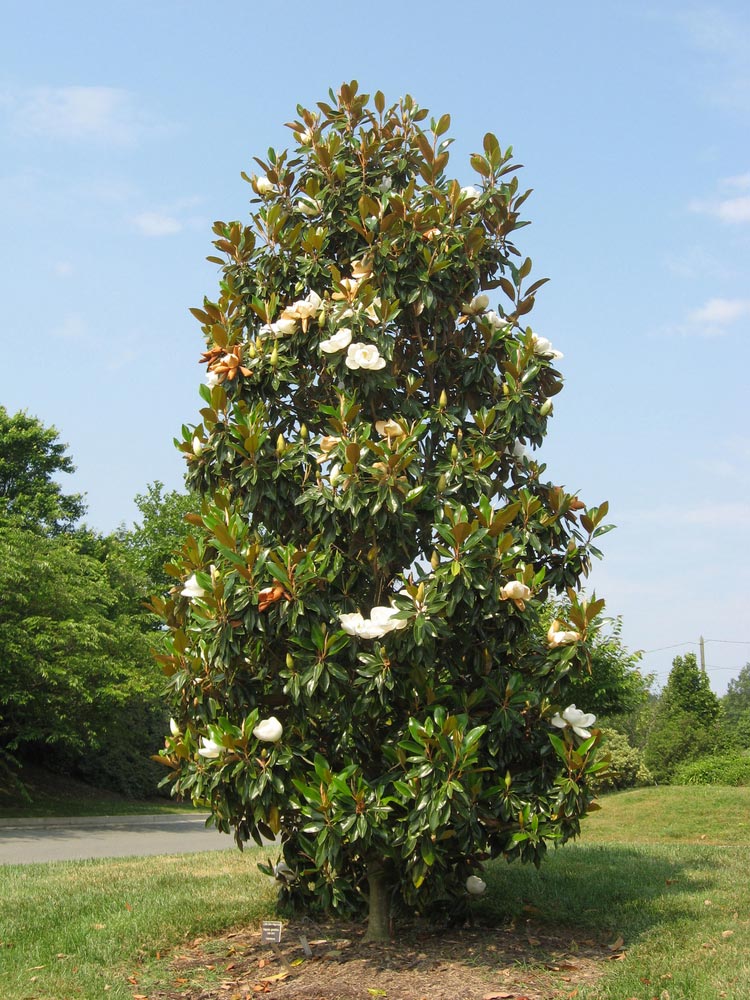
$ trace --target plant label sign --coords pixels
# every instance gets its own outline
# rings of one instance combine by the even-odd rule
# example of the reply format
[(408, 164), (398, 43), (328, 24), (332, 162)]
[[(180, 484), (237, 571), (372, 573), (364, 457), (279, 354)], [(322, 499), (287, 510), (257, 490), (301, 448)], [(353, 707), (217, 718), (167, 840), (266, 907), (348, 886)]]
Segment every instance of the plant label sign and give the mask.
[(281, 921), (263, 921), (261, 924), (261, 943), (264, 944), (278, 945), (280, 943), (282, 930), (283, 925)]

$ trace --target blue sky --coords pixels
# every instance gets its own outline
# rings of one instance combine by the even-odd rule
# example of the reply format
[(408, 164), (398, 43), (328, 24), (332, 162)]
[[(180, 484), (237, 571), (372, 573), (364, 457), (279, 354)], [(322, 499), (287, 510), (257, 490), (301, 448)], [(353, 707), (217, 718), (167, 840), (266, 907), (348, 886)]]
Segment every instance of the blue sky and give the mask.
[(285, 147), (297, 102), (310, 106), (346, 79), (395, 99), (406, 91), (435, 114), (452, 114), (452, 174), (472, 184), (468, 156), (492, 130), (524, 166), (520, 182), (535, 190), (524, 209), (532, 223), (516, 241), (533, 258), (535, 275), (551, 277), (530, 320), (562, 352), (566, 380), (543, 452), (551, 476), (593, 504), (607, 498), (618, 530), (604, 538), (605, 558), (591, 579), (613, 615), (623, 615), (625, 642), (647, 651), (643, 667), (665, 680), (673, 655), (696, 650), (702, 633), (712, 685), (719, 694), (750, 656), (750, 433), (747, 422), (750, 309), (750, 12), (745, 2), (538, 2), (468, 6), (433, 0), (383, 0), (376, 5), (145, 0), (65, 3), (6, 0), (0, 44), (0, 298), (3, 314), (0, 402), (12, 412), (22, 408), (58, 428), (78, 467), (72, 487), (87, 494), (90, 525), (107, 532), (137, 517), (133, 497), (155, 479), (180, 487), (183, 463), (171, 443), (181, 424), (197, 421), (201, 332), (187, 310), (216, 289), (217, 267), (207, 263), (213, 219), (246, 218), (250, 191), (239, 174), (270, 146)]

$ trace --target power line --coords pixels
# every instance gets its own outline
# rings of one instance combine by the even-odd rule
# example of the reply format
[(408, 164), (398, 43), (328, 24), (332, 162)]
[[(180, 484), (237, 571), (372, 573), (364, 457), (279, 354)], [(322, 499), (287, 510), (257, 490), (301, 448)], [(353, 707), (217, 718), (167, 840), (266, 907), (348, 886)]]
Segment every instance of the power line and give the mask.
[(642, 651), (644, 654), (676, 648), (687, 645), (697, 645), (696, 641), (686, 641), (670, 645)]
[[(641, 651), (645, 654), (667, 650), (688, 645), (699, 645), (696, 641), (689, 640), (674, 644)], [(714, 639), (705, 638), (703, 642), (710, 642), (726, 644), (746, 645), (750, 645), (750, 640), (736, 640)]]

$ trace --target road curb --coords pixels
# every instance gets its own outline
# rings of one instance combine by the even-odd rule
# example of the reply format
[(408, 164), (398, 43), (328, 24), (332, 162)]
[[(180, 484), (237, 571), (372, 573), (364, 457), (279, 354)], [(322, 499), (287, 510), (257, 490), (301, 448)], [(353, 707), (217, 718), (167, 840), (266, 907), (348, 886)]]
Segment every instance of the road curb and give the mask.
[(32, 817), (0, 819), (0, 830), (9, 829), (38, 828), (36, 829), (59, 828), (102, 827), (106, 828), (148, 826), (160, 825), (177, 826), (184, 824), (204, 826), (209, 813), (185, 814), (163, 813), (161, 814), (136, 814), (108, 816)]

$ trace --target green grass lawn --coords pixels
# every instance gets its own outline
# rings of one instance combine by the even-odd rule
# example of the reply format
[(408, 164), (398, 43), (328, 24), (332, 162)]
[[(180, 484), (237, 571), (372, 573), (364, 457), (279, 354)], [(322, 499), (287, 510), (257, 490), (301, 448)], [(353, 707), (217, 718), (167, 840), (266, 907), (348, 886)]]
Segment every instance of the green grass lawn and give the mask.
[[(592, 937), (605, 942), (624, 939), (625, 959), (607, 963), (603, 978), (595, 989), (578, 991), (577, 1000), (716, 1000), (750, 999), (750, 837), (750, 788), (684, 788), (643, 789), (605, 797), (602, 810), (587, 818), (581, 840), (551, 853), (540, 871), (496, 862), (487, 867), (488, 892), (476, 908), (479, 920), (496, 924), (527, 917), (569, 930), (572, 938)], [(256, 922), (273, 914), (274, 887), (254, 868), (259, 856), (256, 850), (175, 857), (0, 867), (0, 977), (3, 1000), (127, 1000), (137, 991), (127, 979), (139, 970), (153, 978), (161, 966), (156, 955), (190, 938)]]
[(148, 814), (193, 811), (192, 805), (178, 803), (168, 798), (157, 796), (144, 800), (137, 800), (96, 788), (62, 774), (57, 774), (26, 764), (19, 776), (23, 780), (27, 795), (23, 796), (14, 788), (0, 793), (0, 820), (33, 817), (64, 817), (68, 816)]

